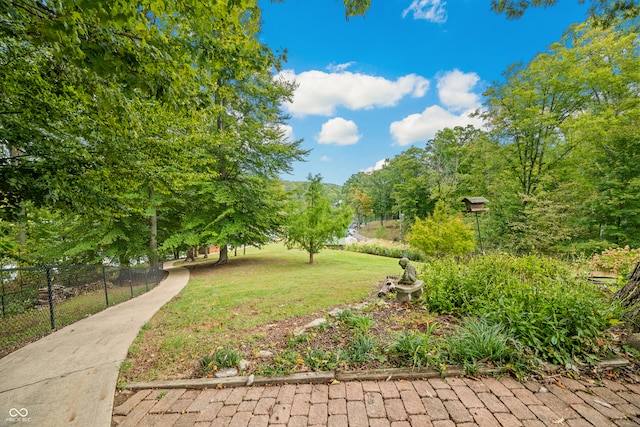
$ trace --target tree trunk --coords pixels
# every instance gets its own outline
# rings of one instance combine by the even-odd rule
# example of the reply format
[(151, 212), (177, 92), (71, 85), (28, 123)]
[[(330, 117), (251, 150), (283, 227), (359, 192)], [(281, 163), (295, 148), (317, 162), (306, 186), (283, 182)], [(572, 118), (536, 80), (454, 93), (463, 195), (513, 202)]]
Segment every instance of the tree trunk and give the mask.
[(219, 258), (216, 264), (223, 264), (228, 262), (228, 246), (225, 244), (221, 245), (220, 244), (219, 257)]
[(312, 251), (310, 251), (309, 254), (309, 264), (313, 264), (314, 260), (313, 259), (313, 255), (314, 255)]
[[(22, 199), (19, 203), (19, 208), (20, 208), (17, 222), (18, 228), (17, 236), (16, 236), (18, 245), (20, 246), (20, 256), (25, 248), (27, 239), (26, 226), (27, 219), (26, 218), (26, 205)], [(11, 162), (11, 164), (17, 167), (20, 165), (20, 157), (22, 153), (20, 150), (12, 146), (9, 146), (9, 155)]]
[(194, 247), (190, 247), (187, 249), (187, 253), (186, 257), (185, 262), (194, 262), (195, 260), (195, 249)]
[(614, 297), (620, 300), (623, 306), (631, 309), (627, 314), (628, 319), (635, 330), (640, 330), (640, 261), (635, 267), (627, 283), (622, 288), (615, 292)]
[(152, 186), (149, 189), (149, 200), (151, 204), (152, 208), (152, 213), (149, 218), (150, 226), (150, 236), (149, 247), (151, 255), (150, 264), (152, 266), (156, 266), (158, 263), (157, 233), (157, 215), (155, 207), (153, 203), (154, 190)]

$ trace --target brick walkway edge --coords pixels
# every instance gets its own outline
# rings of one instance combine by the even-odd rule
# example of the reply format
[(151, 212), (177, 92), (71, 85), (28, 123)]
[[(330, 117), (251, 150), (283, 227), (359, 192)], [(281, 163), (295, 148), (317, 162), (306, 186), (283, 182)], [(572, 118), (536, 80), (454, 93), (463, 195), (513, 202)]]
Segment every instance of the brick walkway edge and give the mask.
[(112, 426), (284, 426), (390, 426), (394, 427), (425, 426), (444, 427), (465, 426), (522, 426), (526, 427), (561, 426), (579, 427), (586, 426), (640, 426), (640, 382), (581, 379), (576, 380), (558, 376), (521, 383), (510, 377), (484, 377), (476, 379), (455, 377), (396, 380), (358, 380), (309, 383), (241, 386), (226, 388), (221, 384), (214, 388), (141, 388), (116, 392), (128, 394), (128, 399), (113, 410)]

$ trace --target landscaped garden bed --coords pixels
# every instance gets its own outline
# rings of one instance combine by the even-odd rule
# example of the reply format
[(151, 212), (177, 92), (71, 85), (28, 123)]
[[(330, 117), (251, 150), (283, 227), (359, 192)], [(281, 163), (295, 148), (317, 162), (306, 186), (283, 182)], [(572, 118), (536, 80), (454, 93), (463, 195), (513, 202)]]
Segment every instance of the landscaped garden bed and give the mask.
[(237, 375), (284, 375), (309, 371), (342, 370), (357, 371), (384, 368), (430, 368), (443, 373), (451, 366), (460, 366), (467, 375), (474, 375), (482, 365), (522, 378), (540, 371), (545, 363), (551, 363), (569, 371), (588, 369), (603, 357), (624, 357), (634, 363), (636, 353), (622, 345), (627, 333), (622, 318), (623, 312), (608, 291), (591, 282), (572, 266), (547, 258), (494, 255), (469, 259), (457, 264), (450, 260), (433, 260), (416, 266), (425, 284), (425, 296), (408, 304), (398, 304), (393, 293), (381, 298), (376, 295), (387, 275), (401, 272), (396, 259), (339, 251), (323, 251), (314, 265), (306, 264), (304, 253), (272, 247), (231, 259), (228, 265), (214, 266), (212, 260), (189, 265), (192, 280), (182, 293), (160, 311), (142, 330), (122, 368), (121, 382), (214, 377), (229, 366), (238, 369)]

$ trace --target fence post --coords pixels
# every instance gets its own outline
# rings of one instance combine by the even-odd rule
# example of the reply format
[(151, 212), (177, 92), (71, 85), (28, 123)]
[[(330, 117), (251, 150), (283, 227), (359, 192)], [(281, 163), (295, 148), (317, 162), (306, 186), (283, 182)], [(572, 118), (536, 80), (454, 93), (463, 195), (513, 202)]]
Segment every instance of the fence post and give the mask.
[(132, 277), (131, 268), (133, 267), (128, 267), (129, 277), (129, 283), (130, 287), (131, 297), (132, 299), (134, 297), (132, 281)]
[(2, 288), (2, 294), (1, 298), (2, 308), (2, 314), (4, 318), (6, 313), (5, 310), (5, 291), (4, 274), (4, 270), (2, 270), (1, 273), (2, 273), (0, 276), (0, 285)]
[(109, 305), (108, 291), (106, 275), (106, 268), (103, 264), (102, 269), (102, 271), (104, 288), (106, 304), (106, 307), (110, 306)]
[(149, 270), (145, 268), (145, 285), (147, 293), (149, 291), (148, 280), (148, 276), (150, 269)]
[(50, 317), (51, 329), (55, 329), (55, 319), (53, 299), (53, 293), (51, 273), (51, 268), (49, 265), (46, 269), (47, 286), (48, 292), (48, 296), (50, 312)]

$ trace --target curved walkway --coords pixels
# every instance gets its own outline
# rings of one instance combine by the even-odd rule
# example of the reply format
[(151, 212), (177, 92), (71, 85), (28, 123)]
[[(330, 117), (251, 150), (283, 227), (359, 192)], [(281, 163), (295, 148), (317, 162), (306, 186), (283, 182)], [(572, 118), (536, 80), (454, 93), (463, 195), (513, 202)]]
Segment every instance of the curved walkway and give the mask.
[(189, 271), (184, 268), (171, 268), (169, 276), (149, 292), (84, 319), (55, 332), (0, 359), (0, 425), (7, 425), (107, 427), (111, 425), (113, 402), (120, 364), (126, 357), (128, 349), (144, 324), (159, 309), (182, 289), (189, 281)]

